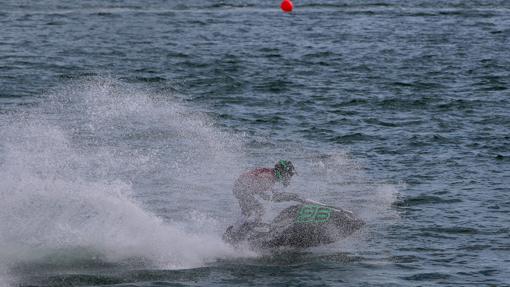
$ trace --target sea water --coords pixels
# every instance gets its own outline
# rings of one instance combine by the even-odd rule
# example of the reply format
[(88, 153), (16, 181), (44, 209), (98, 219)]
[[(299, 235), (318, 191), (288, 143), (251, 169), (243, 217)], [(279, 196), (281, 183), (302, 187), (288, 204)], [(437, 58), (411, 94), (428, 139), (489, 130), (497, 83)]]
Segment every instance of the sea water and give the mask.
[[(275, 1), (91, 1), (72, 3), (47, 0), (36, 2), (3, 1), (0, 18), (0, 286), (128, 286), (246, 286), (250, 285), (313, 286), (418, 286), (439, 285), (504, 286), (510, 284), (509, 165), (510, 5), (504, 1), (294, 1), (295, 12), (283, 15)], [(239, 217), (239, 209), (231, 190), (237, 175), (253, 167), (272, 167), (278, 159), (292, 160), (298, 172), (288, 190), (310, 199), (351, 210), (368, 224), (349, 239), (313, 249), (264, 252), (233, 248), (221, 240), (222, 232)], [(268, 216), (275, 213), (279, 204), (267, 204)]]

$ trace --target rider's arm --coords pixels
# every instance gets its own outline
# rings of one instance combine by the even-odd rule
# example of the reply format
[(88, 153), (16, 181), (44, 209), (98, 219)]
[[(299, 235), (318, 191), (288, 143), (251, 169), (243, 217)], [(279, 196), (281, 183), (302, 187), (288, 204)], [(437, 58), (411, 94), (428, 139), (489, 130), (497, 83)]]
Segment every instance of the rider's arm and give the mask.
[(267, 201), (270, 201), (271, 199), (271, 193), (269, 192), (260, 192), (258, 193), (261, 198)]
[(272, 201), (276, 202), (295, 201), (302, 201), (302, 200), (297, 194), (289, 192), (273, 192)]

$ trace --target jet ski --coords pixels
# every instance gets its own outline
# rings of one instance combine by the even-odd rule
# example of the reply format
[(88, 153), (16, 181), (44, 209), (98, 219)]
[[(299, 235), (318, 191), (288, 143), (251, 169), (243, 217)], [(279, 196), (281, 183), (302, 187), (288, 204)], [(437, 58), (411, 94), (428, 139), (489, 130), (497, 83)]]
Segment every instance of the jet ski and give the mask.
[(343, 209), (325, 205), (316, 201), (308, 200), (303, 200), (300, 203), (286, 208), (282, 211), (268, 224), (244, 224), (238, 227), (229, 226), (223, 236), (224, 241), (238, 247), (245, 242), (251, 247), (255, 249), (270, 249), (282, 247), (299, 248), (306, 248), (333, 243), (349, 236), (362, 227), (366, 223), (351, 212)]

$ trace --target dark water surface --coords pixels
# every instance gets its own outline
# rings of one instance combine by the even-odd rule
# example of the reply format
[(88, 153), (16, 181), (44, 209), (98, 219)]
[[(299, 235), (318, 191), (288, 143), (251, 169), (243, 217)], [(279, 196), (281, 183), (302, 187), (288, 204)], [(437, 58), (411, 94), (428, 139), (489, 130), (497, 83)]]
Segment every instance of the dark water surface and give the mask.
[[(295, 13), (288, 15), (278, 11), (279, 1), (36, 1), (6, 1), (0, 8), (0, 285), (80, 286), (246, 286), (250, 285), (293, 286), (510, 286), (510, 1), (295, 1)], [(259, 165), (269, 166), (282, 157), (295, 161), (299, 174), (291, 187), (305, 196), (351, 209), (368, 222), (367, 227), (353, 238), (324, 248), (263, 254), (234, 250), (220, 241), (222, 230), (236, 218), (237, 206), (230, 191), (234, 178), (245, 169)]]

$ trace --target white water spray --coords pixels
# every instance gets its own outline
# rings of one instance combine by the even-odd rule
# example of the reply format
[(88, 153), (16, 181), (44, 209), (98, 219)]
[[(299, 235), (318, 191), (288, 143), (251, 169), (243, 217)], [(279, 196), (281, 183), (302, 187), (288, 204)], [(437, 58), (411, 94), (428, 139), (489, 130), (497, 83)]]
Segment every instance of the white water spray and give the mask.
[[(204, 116), (167, 99), (157, 99), (142, 91), (130, 88), (109, 80), (95, 80), (70, 85), (50, 95), (48, 101), (14, 114), (1, 115), (0, 133), (0, 271), (26, 264), (46, 261), (57, 253), (67, 252), (78, 261), (88, 259), (119, 264), (136, 261), (157, 268), (183, 268), (198, 267), (221, 258), (244, 256), (222, 242), (220, 235), (209, 230), (191, 232), (181, 227), (187, 224), (178, 221), (184, 216), (166, 213), (167, 221), (146, 210), (142, 202), (145, 197), (172, 199), (173, 193), (179, 192), (181, 197), (200, 197), (200, 188), (192, 189), (208, 184), (211, 193), (220, 193), (228, 189), (230, 178), (226, 160), (241, 160), (235, 138), (212, 127)], [(156, 196), (144, 189), (144, 178), (155, 182), (166, 178)], [(174, 202), (172, 207), (177, 208), (180, 203)]]

